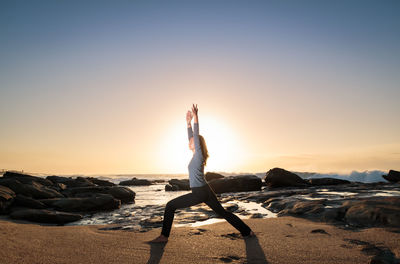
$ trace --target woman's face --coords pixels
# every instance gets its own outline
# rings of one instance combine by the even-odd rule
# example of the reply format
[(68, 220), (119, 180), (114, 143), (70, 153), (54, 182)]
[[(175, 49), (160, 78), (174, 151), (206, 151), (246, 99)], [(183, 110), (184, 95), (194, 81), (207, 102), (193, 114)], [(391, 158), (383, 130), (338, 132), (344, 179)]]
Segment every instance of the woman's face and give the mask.
[(193, 151), (195, 148), (194, 143), (194, 139), (192, 136), (189, 141), (189, 149)]

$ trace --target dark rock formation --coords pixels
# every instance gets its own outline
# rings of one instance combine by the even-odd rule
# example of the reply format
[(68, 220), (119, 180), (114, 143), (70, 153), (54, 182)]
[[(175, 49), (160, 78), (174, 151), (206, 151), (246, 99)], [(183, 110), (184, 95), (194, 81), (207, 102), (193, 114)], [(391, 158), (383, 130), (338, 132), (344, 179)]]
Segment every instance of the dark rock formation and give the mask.
[(116, 186), (109, 187), (107, 186), (91, 186), (87, 187), (82, 187), (68, 188), (62, 192), (62, 193), (68, 197), (90, 197), (94, 194), (108, 194), (112, 195), (115, 199), (119, 199), (122, 203), (126, 203), (133, 202), (135, 198), (135, 192), (126, 187)]
[(21, 183), (17, 178), (11, 177), (7, 178), (0, 179), (0, 185), (6, 186), (7, 187), (11, 189), (17, 194), (23, 194), (23, 195), (37, 199), (47, 198), (64, 197), (63, 195), (54, 189), (43, 185), (37, 181), (32, 181), (28, 184)]
[(13, 206), (17, 206), (31, 208), (42, 209), (46, 208), (46, 205), (39, 201), (26, 196), (21, 194), (19, 194), (15, 197)]
[(79, 214), (68, 213), (42, 209), (20, 209), (13, 211), (9, 216), (14, 219), (20, 219), (43, 223), (53, 223), (62, 224), (79, 220), (83, 217)]
[(349, 181), (340, 179), (332, 178), (312, 178), (307, 181), (312, 185), (318, 185), (316, 186), (323, 185), (335, 185), (344, 184), (348, 184), (351, 182)]
[(364, 199), (357, 201), (348, 201), (344, 203), (342, 208), (347, 209), (344, 216), (344, 220), (349, 223), (353, 225), (360, 226), (385, 226), (400, 227), (400, 197), (374, 197), (372, 198)]
[(120, 185), (129, 186), (147, 186), (152, 184), (152, 182), (146, 179), (138, 179), (135, 177), (130, 180), (122, 181), (118, 184)]
[(51, 176), (49, 176), (45, 178), (55, 183), (60, 183), (64, 184), (68, 187), (78, 187), (97, 186), (94, 183), (86, 178), (82, 177), (78, 177), (75, 179), (74, 179), (71, 177)]
[(287, 215), (303, 215), (307, 214), (309, 216), (312, 214), (316, 214), (321, 213), (324, 209), (324, 200), (317, 200), (313, 201), (301, 201), (295, 202), (291, 204), (283, 210), (279, 212), (278, 216)]
[(398, 171), (392, 170), (391, 169), (387, 175), (382, 175), (383, 178), (390, 182), (400, 182), (400, 172)]
[(224, 178), (224, 176), (220, 174), (212, 172), (208, 172), (204, 175), (206, 176), (204, 177), (207, 182), (209, 182), (215, 179), (219, 179)]
[(8, 210), (8, 209), (13, 202), (14, 199), (16, 195), (15, 194), (12, 190), (5, 186), (0, 185), (0, 214), (6, 213)]
[(15, 179), (24, 184), (31, 184), (32, 182), (32, 181), (40, 183), (41, 185), (48, 186), (52, 186), (53, 184), (52, 182), (46, 179), (39, 177), (13, 172), (8, 171), (4, 173), (3, 178), (6, 179)]
[(231, 176), (213, 180), (209, 182), (210, 187), (212, 188), (215, 193), (238, 192), (257, 191), (261, 190), (262, 182), (260, 178), (255, 175), (240, 175), (238, 176)]
[(268, 186), (272, 188), (281, 187), (302, 186), (307, 186), (308, 182), (302, 179), (302, 178), (295, 174), (286, 170), (279, 168), (273, 168), (267, 172), (265, 177), (264, 179), (267, 185)]
[(189, 179), (172, 179), (167, 182), (170, 184), (166, 185), (165, 190), (168, 191), (186, 190), (191, 190), (190, 188)]
[(120, 207), (122, 201), (115, 199), (112, 195), (106, 194), (96, 194), (90, 197), (85, 197), (63, 198), (43, 199), (39, 201), (47, 205), (45, 206), (51, 207), (57, 210), (69, 212), (83, 212), (90, 211), (111, 210), (116, 209)]

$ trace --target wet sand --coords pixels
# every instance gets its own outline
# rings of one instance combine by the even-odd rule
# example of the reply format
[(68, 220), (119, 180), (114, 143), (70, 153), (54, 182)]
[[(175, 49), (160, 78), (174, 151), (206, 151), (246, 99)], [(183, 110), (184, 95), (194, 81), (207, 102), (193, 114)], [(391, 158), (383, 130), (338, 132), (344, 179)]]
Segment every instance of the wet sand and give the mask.
[(350, 263), (368, 263), (376, 252), (377, 248), (386, 250), (400, 258), (400, 234), (383, 228), (371, 228), (357, 231), (347, 230), (328, 224), (313, 222), (302, 218), (285, 217), (266, 219), (246, 219), (245, 222), (256, 232), (256, 237), (244, 239), (240, 236), (239, 232), (226, 222), (222, 222), (198, 227), (173, 227), (167, 244), (152, 244), (145, 243), (159, 235), (161, 228), (156, 228), (147, 232), (116, 230), (99, 230), (104, 227), (111, 227), (104, 225), (80, 226), (49, 226), (0, 220), (0, 238), (2, 242), (0, 253), (0, 263), (50, 263), (163, 263)]

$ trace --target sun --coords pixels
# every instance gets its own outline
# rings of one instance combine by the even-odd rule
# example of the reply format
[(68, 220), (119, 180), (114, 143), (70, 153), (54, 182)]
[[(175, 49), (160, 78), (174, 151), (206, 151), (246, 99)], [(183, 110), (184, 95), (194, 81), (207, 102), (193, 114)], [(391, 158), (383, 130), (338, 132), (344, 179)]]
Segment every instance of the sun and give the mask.
[[(245, 152), (237, 132), (221, 119), (214, 117), (206, 116), (202, 116), (199, 122), (200, 133), (205, 139), (209, 155), (205, 171), (234, 172), (240, 170), (244, 161)], [(187, 166), (194, 153), (189, 149), (188, 144), (187, 126), (184, 121), (170, 126), (166, 131), (158, 147), (157, 167), (162, 171), (169, 173), (188, 173)]]

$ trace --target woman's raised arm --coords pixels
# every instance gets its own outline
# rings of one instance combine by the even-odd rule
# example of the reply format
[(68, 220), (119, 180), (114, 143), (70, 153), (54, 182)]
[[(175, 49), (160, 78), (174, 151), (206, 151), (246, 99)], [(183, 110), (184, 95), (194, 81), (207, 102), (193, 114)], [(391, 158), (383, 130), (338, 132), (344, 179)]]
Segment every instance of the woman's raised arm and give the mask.
[(193, 133), (191, 125), (191, 121), (193, 116), (191, 111), (188, 111), (186, 115), (187, 126), (188, 134), (188, 139), (189, 141), (192, 136), (193, 138)]

